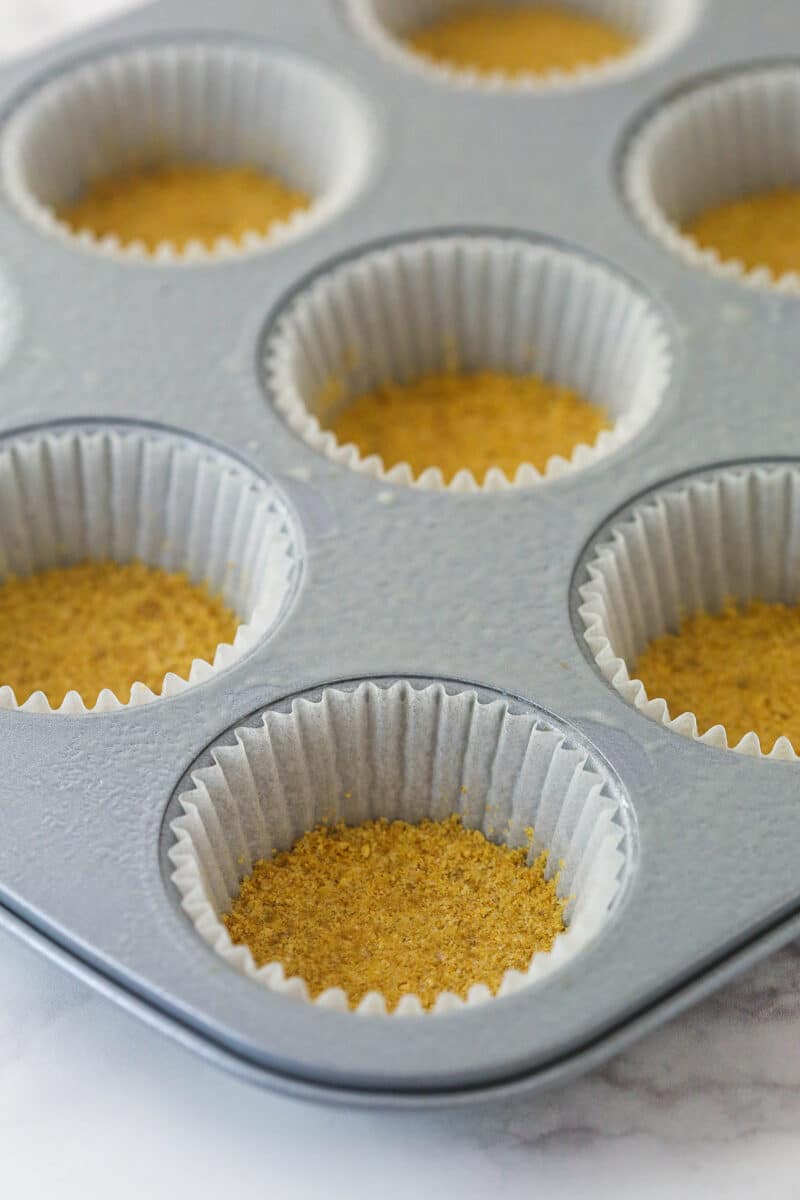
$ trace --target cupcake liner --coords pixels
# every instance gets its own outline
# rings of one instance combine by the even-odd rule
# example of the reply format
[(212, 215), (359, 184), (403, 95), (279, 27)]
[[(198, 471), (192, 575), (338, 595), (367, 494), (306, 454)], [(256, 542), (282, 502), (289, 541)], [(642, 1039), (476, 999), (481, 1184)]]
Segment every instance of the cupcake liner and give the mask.
[[(514, 486), (528, 486), (592, 464), (635, 436), (653, 415), (670, 380), (671, 360), (668, 336), (651, 303), (633, 285), (601, 265), (546, 243), (511, 237), (441, 235), (403, 241), (368, 251), (317, 276), (293, 298), (266, 338), (264, 353), (265, 383), (276, 407), (308, 444), (332, 460), (375, 479), (434, 490), (446, 488), (456, 492), (498, 491)], [(401, 382), (454, 365), (466, 371), (488, 368), (520, 374), (534, 373), (577, 390), (584, 398), (604, 406), (616, 423), (591, 445), (578, 444), (569, 459), (552, 455), (543, 474), (531, 463), (521, 463), (512, 481), (501, 468), (491, 468), (482, 483), (465, 467), (447, 483), (435, 464), (415, 477), (409, 463), (385, 463), (378, 454), (363, 456), (353, 443), (343, 444), (320, 421), (335, 411), (319, 412), (331, 383), (335, 383), (336, 407), (391, 380)]]
[[(281, 52), (252, 48), (235, 42), (183, 41), (140, 45), (85, 62), (54, 77), (21, 102), (7, 122), (0, 141), (0, 176), (7, 196), (23, 216), (46, 233), (117, 258), (172, 263), (225, 259), (270, 247), (300, 235), (345, 207), (361, 189), (371, 157), (373, 131), (364, 105), (353, 91), (323, 68)], [(76, 199), (90, 181), (116, 172), (137, 170), (179, 160), (259, 166), (313, 197), (311, 206), (270, 227), (266, 234), (254, 231), (239, 242), (220, 237), (212, 249), (197, 241), (181, 249), (166, 240), (151, 254), (141, 242), (121, 243), (116, 236), (97, 237), (88, 231), (75, 232), (55, 215), (58, 207)]]
[[(516, 846), (528, 845), (527, 827), (535, 828), (529, 863), (548, 847), (550, 874), (559, 870), (558, 894), (570, 898), (564, 914), (568, 927), (548, 953), (535, 954), (528, 972), (508, 971), (497, 994), (507, 995), (539, 981), (570, 960), (601, 931), (620, 892), (630, 853), (618, 798), (586, 754), (534, 712), (512, 713), (504, 700), (481, 701), (475, 691), (401, 680), (388, 684), (329, 685), (311, 698), (297, 698), (286, 708), (265, 710), (257, 724), (237, 729), (231, 738), (212, 749), (213, 765), (192, 772), (192, 788), (179, 797), (184, 815), (171, 822), (175, 841), (169, 853), (183, 907), (201, 938), (231, 967), (272, 990), (307, 1002), (311, 998), (303, 979), (286, 977), (280, 962), (257, 967), (247, 946), (233, 944), (219, 915), (228, 911), (256, 861), (289, 847), (306, 831), (323, 822), (359, 823), (381, 817), (417, 822), (461, 813), (465, 826), (481, 828), (487, 837)], [(493, 998), (487, 986), (475, 984), (466, 999), (442, 992), (431, 1012), (455, 1011)], [(343, 990), (332, 987), (312, 1001), (323, 1007), (348, 1010)], [(374, 992), (362, 998), (358, 1014), (387, 1013), (384, 997)], [(417, 996), (406, 995), (393, 1012), (399, 1016), (425, 1013)]]
[(800, 473), (796, 467), (752, 467), (724, 470), (665, 489), (639, 503), (594, 549), (587, 565), (588, 580), (579, 590), (585, 639), (602, 674), (625, 700), (650, 718), (689, 738), (758, 758), (797, 759), (797, 753), (788, 737), (780, 737), (765, 756), (757, 734), (751, 730), (733, 747), (723, 724), (701, 731), (694, 712), (672, 713), (665, 698), (649, 697), (642, 681), (632, 676), (632, 666), (651, 641), (666, 632), (676, 632), (683, 618), (700, 611), (719, 612), (728, 598), (744, 603), (754, 599), (796, 605), (800, 597)]
[[(167, 431), (133, 426), (68, 426), (12, 437), (0, 443), (0, 582), (10, 575), (26, 576), (52, 566), (76, 564), (86, 559), (140, 560), (168, 571), (185, 571), (195, 583), (206, 583), (242, 619), (233, 643), (218, 645), (212, 663), (196, 658), (186, 679), (172, 673), (165, 675), (160, 696), (172, 696), (233, 663), (276, 626), (290, 593), (295, 573), (296, 540), (284, 502), (273, 485), (221, 451)], [(0, 707), (36, 712), (85, 713), (91, 699), (70, 690), (56, 711), (42, 692), (34, 693), (22, 702), (0, 676)], [(127, 707), (110, 689), (102, 690), (92, 710), (107, 711)], [(138, 705), (158, 698), (143, 682), (134, 682), (128, 704)]]
[(745, 70), (704, 82), (665, 105), (634, 136), (626, 156), (624, 180), (628, 201), (644, 227), (684, 262), (754, 287), (771, 287), (796, 295), (800, 290), (800, 273), (789, 272), (776, 276), (767, 265), (749, 270), (739, 259), (723, 259), (715, 249), (702, 247), (680, 227), (704, 210), (724, 202), (782, 186), (800, 186), (800, 66), (779, 66)]
[[(644, 68), (673, 50), (688, 34), (696, 20), (697, 0), (561, 0), (560, 7), (580, 14), (605, 20), (636, 40), (637, 44), (627, 53), (595, 65), (587, 65), (571, 71), (558, 70), (509, 76), (501, 72), (485, 73), (433, 61), (407, 47), (402, 39), (423, 26), (462, 9), (474, 7), (474, 0), (346, 0), (349, 16), (356, 29), (383, 56), (436, 82), (458, 87), (474, 87), (489, 92), (519, 91), (540, 92), (605, 82)], [(530, 0), (501, 0), (501, 7), (515, 7)]]

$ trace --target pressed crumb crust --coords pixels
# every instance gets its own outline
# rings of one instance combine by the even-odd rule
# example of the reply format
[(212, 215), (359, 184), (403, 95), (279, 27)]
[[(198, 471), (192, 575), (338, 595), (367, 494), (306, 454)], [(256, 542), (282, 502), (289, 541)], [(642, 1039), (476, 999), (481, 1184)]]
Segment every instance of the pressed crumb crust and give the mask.
[(676, 634), (664, 634), (651, 643), (635, 664), (635, 675), (641, 680), (650, 698), (665, 698), (673, 718), (686, 710), (696, 713), (701, 734), (716, 724), (725, 725), (730, 745), (735, 745), (747, 732), (755, 731), (764, 748), (770, 748), (779, 737), (786, 735), (797, 749), (800, 744), (800, 608), (755, 600), (742, 607), (729, 600), (720, 614), (698, 613), (683, 620)]
[[(612, 425), (605, 410), (581, 398), (576, 392), (536, 377), (485, 371), (469, 374), (448, 371), (427, 375), (406, 384), (389, 383), (352, 401), (328, 424), (341, 444), (353, 442), (362, 455), (380, 454), (387, 469), (406, 461), (417, 475), (431, 467), (439, 467), (447, 481), (463, 468), (470, 469), (479, 483), (491, 467), (502, 468), (511, 480), (521, 463), (530, 462), (542, 472), (553, 454), (569, 458), (579, 443), (593, 445), (601, 431)], [(330, 399), (335, 403), (335, 388)]]
[(684, 225), (683, 230), (703, 248), (716, 250), (723, 260), (739, 260), (749, 270), (767, 266), (776, 275), (800, 270), (800, 189), (780, 188), (716, 205), (702, 212)]
[(252, 166), (220, 166), (203, 163), (178, 163), (133, 173), (108, 176), (92, 182), (77, 201), (60, 209), (57, 215), (76, 232), (87, 230), (99, 238), (114, 234), (123, 245), (140, 240), (151, 253), (163, 242), (168, 242), (183, 250), (190, 241), (198, 241), (211, 250), (218, 239), (225, 237), (238, 243), (247, 232), (264, 235), (275, 222), (285, 220), (298, 210), (309, 208), (309, 196)]
[(465, 998), (470, 986), (481, 982), (496, 992), (507, 969), (527, 970), (534, 952), (548, 950), (563, 928), (564, 901), (556, 895), (557, 878), (545, 880), (546, 853), (527, 867), (527, 850), (490, 843), (479, 830), (466, 829), (456, 815), (442, 822), (371, 821), (357, 826), (320, 826), (301, 837), (290, 850), (256, 863), (228, 914), (222, 918), (234, 942), (248, 945), (258, 966), (274, 961), (282, 962), (287, 977), (303, 977), (313, 998), (329, 988), (343, 988), (353, 1008), (372, 990), (382, 994), (391, 1010), (405, 994), (416, 994), (425, 1008), (432, 1008), (439, 993), (449, 990)]
[(406, 39), (408, 46), (420, 55), (455, 68), (475, 70), (480, 73), (500, 72), (511, 77), (527, 73), (542, 74), (556, 70), (569, 71), (598, 64), (629, 52), (635, 44), (631, 38), (605, 21), (561, 8), (555, 5), (509, 7), (479, 6), (450, 14), (419, 29)]
[(139, 680), (158, 694), (168, 671), (186, 677), (195, 658), (213, 660), (217, 645), (233, 641), (239, 622), (219, 597), (212, 596), (206, 587), (193, 584), (184, 573), (172, 573), (137, 562), (87, 561), (75, 566), (52, 568), (27, 577), (10, 577), (0, 588), (0, 684), (13, 686), (19, 704), (35, 691), (42, 690), (52, 706), (59, 706), (68, 690), (77, 690), (87, 705), (93, 704), (101, 690), (108, 687), (124, 703), (129, 699), (131, 685)]

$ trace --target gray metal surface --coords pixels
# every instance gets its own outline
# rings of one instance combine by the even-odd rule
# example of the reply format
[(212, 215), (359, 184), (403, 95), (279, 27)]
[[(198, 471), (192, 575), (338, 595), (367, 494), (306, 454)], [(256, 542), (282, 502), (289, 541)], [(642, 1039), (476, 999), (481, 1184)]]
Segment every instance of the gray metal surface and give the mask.
[[(0, 106), (76, 56), (143, 35), (200, 30), (259, 37), (323, 61), (356, 84), (376, 114), (381, 145), (368, 186), (350, 210), (295, 243), (236, 262), (179, 269), (119, 263), (44, 238), (0, 202), (0, 264), (21, 299), (22, 331), (0, 378), (0, 430), (61, 418), (114, 416), (160, 421), (226, 444), (281, 482), (301, 521), (306, 548), (302, 580), (287, 618), (272, 637), (230, 669), (175, 698), (117, 713), (71, 717), (1, 711), (0, 900), (10, 924), (83, 970), (181, 1037), (246, 1074), (298, 1094), (387, 1103), (440, 1103), (553, 1082), (600, 1058), (795, 932), (800, 911), (800, 776), (797, 764), (749, 759), (681, 739), (630, 709), (587, 662), (571, 621), (570, 585), (583, 548), (608, 515), (657, 481), (722, 460), (800, 454), (796, 383), (800, 371), (799, 300), (737, 286), (683, 266), (641, 232), (621, 199), (616, 171), (626, 128), (677, 81), (743, 60), (774, 59), (800, 43), (795, 0), (769, 0), (755, 14), (751, 0), (706, 0), (695, 34), (676, 53), (640, 74), (595, 88), (538, 96), (480, 94), (437, 86), (382, 61), (354, 35), (336, 3), (229, 0), (222, 16), (213, 0), (169, 0), (12, 67), (0, 81)], [(225, 968), (203, 944), (171, 898), (158, 859), (164, 812), (185, 769), (222, 730), (262, 705), (330, 679), (399, 673), (470, 680), (528, 698), (564, 719), (607, 760), (635, 810), (640, 853), (627, 898), (599, 941), (539, 987), (458, 1015), (400, 1023), (322, 1011), (269, 993)], [(283, 295), (323, 261), (374, 240), (443, 226), (507, 229), (557, 238), (602, 257), (640, 282), (662, 309), (674, 338), (675, 367), (671, 388), (654, 421), (623, 450), (592, 468), (530, 490), (468, 497), (393, 487), (391, 504), (377, 501), (384, 486), (323, 460), (296, 438), (269, 407), (256, 367), (261, 334)]]

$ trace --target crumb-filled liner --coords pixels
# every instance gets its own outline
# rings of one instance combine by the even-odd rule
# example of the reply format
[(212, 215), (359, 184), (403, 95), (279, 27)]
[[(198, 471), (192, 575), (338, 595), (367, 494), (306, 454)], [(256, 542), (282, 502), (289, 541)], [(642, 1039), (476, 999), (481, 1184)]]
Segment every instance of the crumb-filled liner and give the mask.
[[(166, 673), (159, 695), (169, 697), (231, 665), (277, 625), (292, 588), (298, 561), (297, 535), (284, 502), (274, 486), (232, 456), (179, 434), (137, 426), (71, 425), (13, 437), (0, 443), (0, 583), (10, 575), (27, 576), (50, 567), (73, 565), (87, 559), (143, 562), (173, 572), (186, 572), (191, 580), (220, 595), (240, 621), (233, 644), (218, 645), (211, 661), (195, 658), (187, 677)], [(69, 691), (56, 711), (66, 713), (115, 710), (126, 706), (110, 689), (103, 689), (96, 698)], [(0, 707), (43, 713), (55, 711), (42, 691), (20, 698), (0, 675)], [(140, 681), (134, 681), (128, 703), (133, 706), (157, 699), (156, 693)]]
[(757, 466), (725, 470), (675, 485), (643, 500), (595, 547), (587, 561), (588, 581), (580, 587), (580, 614), (585, 630), (585, 639), (601, 672), (622, 697), (645, 715), (680, 734), (709, 745), (757, 757), (796, 759), (798, 755), (789, 738), (779, 737), (771, 748), (763, 750), (758, 735), (750, 730), (733, 746), (722, 723), (702, 730), (694, 712), (672, 712), (665, 698), (649, 696), (642, 681), (635, 677), (635, 663), (651, 641), (665, 633), (676, 633), (683, 619), (698, 612), (718, 613), (729, 599), (745, 604), (753, 599), (796, 605), (800, 599), (800, 470), (791, 466), (769, 467)]
[[(0, 141), (0, 171), (6, 196), (22, 215), (44, 232), (116, 258), (172, 263), (217, 260), (264, 249), (298, 236), (344, 208), (362, 188), (372, 156), (374, 135), (367, 108), (350, 86), (316, 64), (281, 51), (249, 47), (236, 41), (182, 41), (145, 44), (92, 59), (53, 77), (21, 102), (5, 123)], [(211, 248), (196, 240), (180, 249), (166, 239), (151, 253), (141, 242), (122, 242), (114, 235), (97, 237), (90, 231), (74, 232), (57, 214), (57, 209), (78, 199), (89, 183), (107, 176), (177, 163), (196, 162), (260, 168), (311, 197), (311, 206), (237, 241), (221, 236)]]
[(793, 294), (800, 292), (800, 273), (792, 271), (776, 275), (767, 264), (750, 269), (736, 258), (723, 258), (715, 248), (702, 246), (683, 227), (690, 219), (717, 205), (781, 187), (800, 187), (800, 65), (751, 68), (706, 81), (663, 105), (635, 134), (627, 151), (623, 180), (629, 203), (646, 229), (687, 264), (754, 287), (770, 287)]
[[(501, 71), (485, 72), (437, 61), (418, 53), (404, 40), (421, 28), (461, 10), (478, 7), (473, 0), (346, 0), (350, 20), (357, 31), (383, 56), (434, 81), (458, 87), (474, 87), (489, 92), (517, 91), (538, 92), (606, 82), (642, 69), (673, 51), (687, 36), (696, 21), (697, 0), (561, 0), (558, 6), (576, 14), (602, 20), (633, 40), (634, 45), (626, 52), (594, 64), (581, 65), (571, 70), (561, 69), (510, 75)], [(524, 0), (501, 0), (500, 7), (517, 7)]]
[[(182, 905), (200, 937), (232, 968), (274, 991), (308, 1002), (310, 993), (301, 977), (287, 978), (278, 961), (258, 968), (248, 947), (233, 944), (220, 918), (231, 906), (255, 862), (290, 847), (304, 832), (323, 822), (355, 825), (378, 817), (415, 822), (461, 814), (464, 824), (513, 846), (528, 846), (530, 826), (535, 830), (527, 861), (548, 849), (548, 874), (558, 871), (558, 894), (568, 900), (565, 910), (566, 931), (558, 936), (550, 952), (535, 954), (527, 972), (507, 971), (497, 994), (503, 996), (534, 984), (570, 960), (602, 930), (625, 878), (630, 850), (618, 803), (585, 753), (533, 712), (512, 713), (504, 700), (481, 701), (469, 688), (454, 692), (438, 682), (419, 687), (402, 680), (386, 685), (366, 681), (350, 689), (330, 685), (316, 698), (296, 698), (287, 710), (266, 710), (259, 725), (237, 729), (234, 738), (213, 748), (213, 765), (192, 773), (192, 787), (180, 797), (184, 814), (171, 824), (176, 841), (169, 852)], [(430, 1012), (449, 1012), (492, 999), (490, 990), (477, 980), (465, 999), (443, 991)], [(323, 1007), (347, 1010), (347, 997), (341, 988), (329, 988), (313, 1001)], [(358, 1014), (387, 1013), (384, 997), (372, 991), (358, 1005)], [(405, 995), (393, 1011), (396, 1015), (419, 1015), (425, 1011), (416, 995)]]
[[(374, 249), (318, 275), (292, 299), (267, 336), (264, 349), (265, 383), (271, 399), (290, 425), (310, 446), (332, 460), (375, 479), (432, 490), (475, 492), (529, 486), (593, 464), (635, 436), (654, 414), (670, 380), (671, 356), (668, 334), (652, 303), (629, 282), (598, 263), (540, 240), (478, 235), (421, 237)], [(531, 462), (522, 462), (511, 480), (502, 468), (490, 468), (482, 481), (466, 466), (447, 482), (436, 463), (415, 476), (410, 464), (385, 462), (379, 454), (362, 455), (354, 443), (341, 444), (326, 424), (351, 400), (390, 381), (404, 383), (430, 372), (455, 368), (466, 372), (488, 369), (522, 375), (531, 374), (570, 388), (608, 412), (614, 425), (600, 433), (593, 445), (577, 444), (570, 457), (551, 455), (543, 473)]]

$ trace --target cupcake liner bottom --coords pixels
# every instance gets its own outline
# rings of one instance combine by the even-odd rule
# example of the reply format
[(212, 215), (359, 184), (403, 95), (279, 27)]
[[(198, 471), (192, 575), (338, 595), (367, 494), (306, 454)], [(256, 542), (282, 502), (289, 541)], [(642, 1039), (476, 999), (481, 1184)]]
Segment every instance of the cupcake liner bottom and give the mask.
[[(0, 169), (6, 194), (19, 212), (42, 231), (90, 250), (124, 260), (150, 260), (170, 265), (221, 260), (271, 247), (301, 235), (349, 205), (365, 182), (374, 151), (372, 120), (358, 93), (328, 70), (289, 52), (247, 45), (237, 40), (198, 37), (137, 45), (86, 60), (53, 76), (21, 102), (8, 119), (0, 148)], [(239, 241), (221, 235), (212, 246), (193, 240), (181, 248), (165, 237), (151, 254), (141, 241), (122, 241), (113, 233), (98, 237), (90, 230), (75, 231), (57, 215), (95, 180), (169, 164), (195, 161), (257, 167), (310, 197), (311, 203), (263, 230), (252, 230)]]
[[(210, 660), (195, 659), (186, 678), (167, 673), (160, 694), (168, 697), (230, 665), (277, 625), (294, 583), (298, 539), (290, 514), (278, 490), (236, 458), (175, 431), (131, 423), (74, 422), (9, 437), (0, 444), (0, 582), (10, 574), (26, 576), (50, 567), (72, 565), (87, 559), (138, 560), (171, 572), (185, 571), (193, 583), (205, 583), (240, 620), (233, 643), (216, 646)], [(57, 711), (83, 714), (92, 703), (97, 712), (124, 707), (114, 692), (104, 688), (96, 699), (69, 691)], [(43, 692), (19, 698), (0, 676), (0, 707), (45, 713), (54, 711)], [(132, 681), (130, 705), (155, 700), (156, 694), (142, 682)]]
[(658, 110), (635, 135), (627, 152), (624, 176), (628, 201), (645, 228), (683, 261), (754, 288), (772, 288), (795, 295), (800, 291), (800, 270), (775, 271), (767, 264), (749, 267), (735, 257), (725, 257), (712, 246), (702, 245), (683, 227), (701, 213), (729, 201), (780, 188), (800, 186), (800, 76), (795, 65), (780, 65), (747, 68), (701, 82)]
[[(465, 825), (512, 846), (528, 846), (528, 829), (535, 829), (528, 855), (529, 864), (547, 848), (549, 876), (558, 871), (558, 895), (569, 900), (565, 908), (566, 931), (557, 938), (550, 953), (536, 953), (527, 972), (507, 971), (497, 995), (503, 996), (538, 982), (575, 956), (601, 930), (620, 891), (628, 858), (628, 840), (619, 797), (586, 753), (534, 711), (516, 712), (503, 699), (482, 700), (474, 689), (454, 690), (439, 681), (421, 684), (402, 679), (386, 684), (366, 680), (350, 687), (331, 685), (312, 698), (298, 697), (287, 708), (267, 709), (255, 725), (236, 729), (233, 740), (213, 747), (213, 765), (192, 773), (193, 787), (179, 797), (184, 814), (170, 825), (176, 840), (169, 853), (182, 905), (201, 938), (231, 967), (272, 990), (306, 1001), (311, 999), (303, 979), (286, 977), (280, 962), (257, 967), (247, 946), (233, 944), (219, 916), (228, 911), (256, 860), (289, 848), (306, 831), (325, 821), (355, 824), (380, 817), (414, 822), (459, 814)], [(431, 1012), (452, 1011), (493, 998), (477, 980), (465, 1000), (448, 992), (440, 994)], [(313, 1003), (343, 1011), (348, 1007), (344, 991), (334, 988), (320, 994)], [(386, 1013), (384, 997), (373, 992), (362, 998), (357, 1013)], [(403, 996), (393, 1014), (411, 1015), (425, 1012), (416, 995)]]
[[(374, 479), (426, 489), (460, 492), (494, 491), (534, 485), (592, 465), (637, 435), (654, 416), (671, 378), (671, 351), (668, 334), (654, 304), (629, 281), (581, 254), (539, 239), (475, 233), (462, 235), (423, 233), (366, 249), (355, 258), (322, 271), (297, 293), (267, 333), (264, 346), (265, 382), (275, 406), (307, 444), (330, 459)], [(469, 373), (485, 370), (538, 377), (570, 389), (607, 412), (612, 423), (590, 445), (578, 442), (566, 456), (552, 455), (542, 470), (522, 460), (511, 480), (500, 467), (491, 467), (480, 482), (466, 466), (446, 482), (436, 461), (416, 476), (408, 462), (384, 462), (379, 454), (363, 454), (353, 442), (341, 444), (326, 422), (350, 401), (391, 381), (403, 384), (432, 373), (456, 369)]]
[[(627, 701), (649, 717), (683, 735), (719, 748), (759, 757), (764, 753), (755, 730), (747, 732), (734, 747), (722, 723), (701, 730), (694, 712), (674, 713), (664, 697), (651, 697), (635, 674), (635, 664), (649, 643), (663, 633), (676, 633), (683, 617), (702, 611), (718, 613), (729, 599), (744, 604), (753, 599), (795, 605), (800, 597), (800, 469), (796, 466), (745, 465), (721, 470), (663, 488), (637, 505), (629, 516), (615, 525), (594, 548), (587, 563), (588, 581), (580, 587), (580, 611), (586, 642), (602, 674)], [(796, 749), (787, 737), (779, 737), (768, 753), (771, 758), (797, 759)]]
[[(570, 69), (553, 68), (540, 73), (528, 72), (510, 75), (500, 70), (485, 72), (428, 58), (407, 45), (405, 39), (416, 30), (462, 9), (475, 7), (471, 0), (346, 0), (349, 15), (356, 29), (383, 57), (438, 83), (458, 87), (474, 87), (489, 91), (517, 91), (538, 92), (597, 84), (637, 71), (673, 50), (688, 33), (696, 20), (697, 0), (562, 0), (560, 6), (571, 12), (607, 22), (632, 38), (635, 44), (624, 53)], [(519, 0), (501, 0), (501, 7), (513, 7)]]

